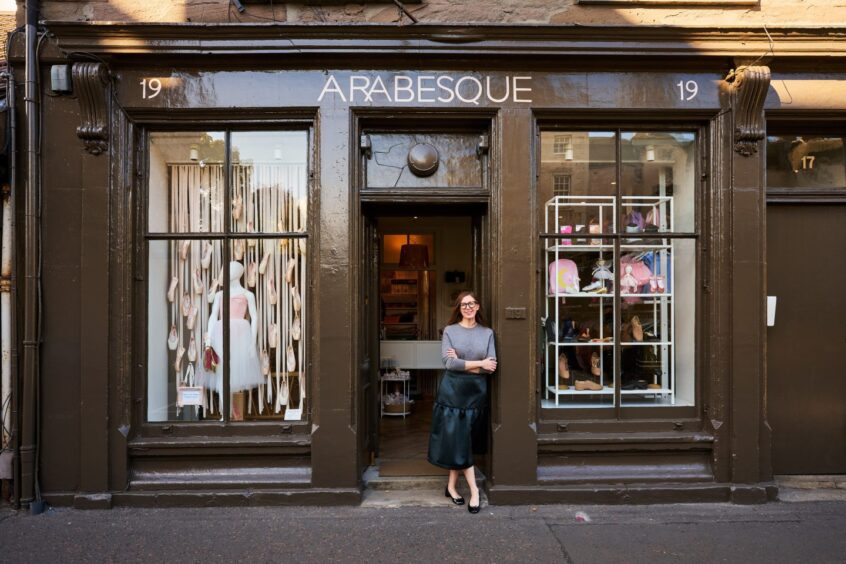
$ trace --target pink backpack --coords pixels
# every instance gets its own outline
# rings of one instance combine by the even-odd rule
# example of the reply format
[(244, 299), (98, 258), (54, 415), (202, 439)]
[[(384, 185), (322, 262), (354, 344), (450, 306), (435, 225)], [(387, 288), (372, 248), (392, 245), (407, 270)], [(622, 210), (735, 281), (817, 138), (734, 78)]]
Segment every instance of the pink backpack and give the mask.
[(579, 280), (578, 269), (576, 265), (572, 260), (566, 259), (559, 259), (550, 263), (548, 268), (549, 278), (548, 291), (551, 295), (579, 293)]

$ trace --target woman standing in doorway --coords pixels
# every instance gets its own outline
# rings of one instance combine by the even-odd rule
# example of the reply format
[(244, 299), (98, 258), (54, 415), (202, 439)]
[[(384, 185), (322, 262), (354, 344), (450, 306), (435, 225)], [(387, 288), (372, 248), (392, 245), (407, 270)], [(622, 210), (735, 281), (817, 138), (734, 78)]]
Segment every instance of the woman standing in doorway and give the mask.
[(445, 370), (434, 405), (430, 435), (428, 457), (430, 463), (450, 470), (445, 495), (458, 505), (464, 504), (464, 499), (458, 495), (456, 488), (459, 471), (463, 472), (471, 491), (471, 496), (468, 508), (469, 513), (478, 513), (480, 509), (479, 491), (476, 483), (473, 462), (473, 454), (484, 454), (487, 444), (487, 421), (485, 416), (487, 401), (487, 382), (486, 375), (495, 372), (497, 365), (493, 331), (489, 328), (481, 311), (481, 305), (473, 292), (464, 291), (458, 297), (448, 325), (443, 331), (442, 354)]

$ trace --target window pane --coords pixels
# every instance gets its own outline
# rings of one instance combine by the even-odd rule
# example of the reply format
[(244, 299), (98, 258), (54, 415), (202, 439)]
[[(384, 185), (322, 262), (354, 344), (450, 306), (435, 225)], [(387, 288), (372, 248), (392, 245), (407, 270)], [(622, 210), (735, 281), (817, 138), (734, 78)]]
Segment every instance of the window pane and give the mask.
[[(232, 242), (229, 276), (230, 390), (232, 394), (232, 420), (291, 419), (298, 420), (303, 418), (305, 383), (306, 288), (306, 240), (302, 238), (288, 239), (239, 239)], [(216, 297), (209, 334), (212, 345), (220, 351), (223, 341), (223, 326), (215, 320), (223, 317), (223, 295), (220, 291)], [(218, 367), (218, 383), (222, 382), (223, 366)], [(220, 384), (214, 391), (221, 394)]]
[(620, 328), (622, 401), (624, 406), (694, 405), (695, 358), (694, 353), (695, 321), (695, 242), (691, 239), (658, 241), (638, 248), (628, 248), (620, 260), (621, 324)]
[(846, 189), (846, 150), (844, 150), (844, 137), (803, 135), (801, 136), (790, 135), (786, 136), (768, 136), (767, 141), (767, 186), (775, 188), (814, 188), (818, 189), (833, 188)]
[(573, 239), (546, 239), (547, 270), (545, 296), (544, 334), (543, 335), (546, 375), (542, 406), (547, 407), (614, 407), (613, 275), (613, 245), (610, 240), (594, 239), (580, 244)]
[(150, 241), (149, 246), (148, 283), (148, 356), (147, 421), (194, 421), (216, 417), (211, 412), (220, 412), (219, 402), (207, 392), (215, 374), (205, 369), (203, 363), (205, 336), (214, 297), (220, 288), (218, 281), (221, 274), (221, 242), (206, 240)]
[(695, 145), (694, 133), (643, 132), (624, 132), (621, 136), (622, 167), (622, 184), (621, 191), (623, 211), (623, 229), (628, 232), (671, 231), (694, 232), (695, 161), (694, 156)]
[[(544, 198), (540, 216), (544, 265), (543, 339), (544, 389), (542, 408), (614, 408), (615, 391), (619, 389), (622, 407), (689, 406), (695, 405), (696, 238), (662, 237), (661, 233), (693, 233), (696, 228), (696, 140), (693, 133), (629, 132), (620, 133), (621, 162), (617, 161), (614, 133), (549, 132), (542, 135), (542, 173), (538, 188)], [(580, 151), (589, 153), (587, 168), (580, 160)], [(621, 187), (614, 184), (618, 175), (622, 180)], [(619, 372), (615, 372), (615, 358), (619, 359)], [(615, 332), (614, 317), (621, 321)], [(621, 309), (615, 313), (615, 297)]]
[[(581, 131), (571, 132), (541, 132), (541, 157), (540, 176), (538, 185), (539, 201), (545, 202), (557, 195), (609, 196), (616, 193), (616, 157), (615, 136), (614, 132), (598, 131), (593, 132)], [(556, 188), (566, 189), (570, 191), (566, 194), (556, 192)], [(574, 221), (561, 219), (562, 225)]]
[(149, 231), (158, 233), (221, 232), (223, 227), (224, 156), (225, 150), (224, 134), (220, 132), (159, 132), (150, 134), (149, 161), (149, 197), (148, 220)]
[(306, 231), (307, 209), (307, 131), (261, 131), (257, 132), (232, 132), (231, 137), (232, 194), (232, 230), (238, 232), (302, 232)]

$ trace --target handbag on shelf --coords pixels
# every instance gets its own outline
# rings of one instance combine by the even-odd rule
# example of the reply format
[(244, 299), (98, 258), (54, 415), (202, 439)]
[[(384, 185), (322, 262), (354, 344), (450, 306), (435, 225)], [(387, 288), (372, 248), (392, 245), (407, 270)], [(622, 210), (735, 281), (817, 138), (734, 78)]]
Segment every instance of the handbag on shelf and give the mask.
[(548, 290), (550, 295), (573, 294), (579, 292), (579, 281), (578, 268), (575, 262), (569, 259), (559, 259), (550, 263), (548, 269)]

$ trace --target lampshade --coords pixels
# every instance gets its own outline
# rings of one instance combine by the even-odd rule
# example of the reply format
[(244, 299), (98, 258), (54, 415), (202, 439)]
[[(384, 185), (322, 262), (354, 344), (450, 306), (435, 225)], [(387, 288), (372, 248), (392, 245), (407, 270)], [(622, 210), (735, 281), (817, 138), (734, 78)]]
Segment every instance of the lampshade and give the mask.
[(425, 245), (407, 243), (401, 247), (400, 252), (399, 266), (403, 268), (426, 268), (429, 266), (428, 247)]

